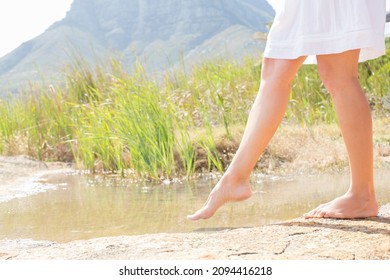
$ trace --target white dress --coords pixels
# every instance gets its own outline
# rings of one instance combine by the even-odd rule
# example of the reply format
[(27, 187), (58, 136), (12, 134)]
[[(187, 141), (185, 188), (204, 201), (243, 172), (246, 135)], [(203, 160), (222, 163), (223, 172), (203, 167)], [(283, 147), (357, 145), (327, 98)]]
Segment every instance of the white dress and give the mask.
[(266, 47), (264, 53), (264, 57), (286, 59), (293, 59), (302, 56), (309, 56), (305, 63), (315, 63), (315, 55), (340, 53), (348, 50), (357, 49), (361, 49), (360, 57), (359, 61), (363, 61), (381, 56), (385, 53), (384, 34), (385, 34), (386, 0), (273, 0), (276, 5), (276, 15), (268, 36)]

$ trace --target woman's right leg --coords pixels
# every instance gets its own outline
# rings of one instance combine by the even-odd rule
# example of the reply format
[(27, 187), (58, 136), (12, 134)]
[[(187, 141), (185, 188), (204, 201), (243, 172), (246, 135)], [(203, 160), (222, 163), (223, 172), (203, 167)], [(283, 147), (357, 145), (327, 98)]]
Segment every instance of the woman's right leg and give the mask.
[(292, 81), (306, 57), (302, 57), (292, 60), (270, 59), (265, 57), (262, 67), (261, 83), (259, 92), (252, 107), (244, 134), (239, 147), (229, 167), (223, 176), (211, 192), (206, 202), (202, 208), (193, 214), (188, 216), (188, 219), (193, 220), (205, 219), (210, 218), (224, 203), (239, 201), (249, 198), (252, 194), (251, 188), (249, 183), (250, 175), (258, 160), (274, 134), (285, 114), (288, 103)]
[(373, 148), (372, 131), (372, 120), (370, 108), (366, 97), (359, 83), (358, 76), (358, 68), (359, 50), (350, 50), (339, 54), (321, 55), (317, 57), (319, 74), (324, 84), (330, 93), (335, 106), (341, 130), (349, 157), (351, 181), (350, 186), (346, 194), (328, 203), (321, 205), (303, 216), (306, 218), (364, 218), (377, 216), (378, 212), (378, 205), (375, 197), (374, 178)]

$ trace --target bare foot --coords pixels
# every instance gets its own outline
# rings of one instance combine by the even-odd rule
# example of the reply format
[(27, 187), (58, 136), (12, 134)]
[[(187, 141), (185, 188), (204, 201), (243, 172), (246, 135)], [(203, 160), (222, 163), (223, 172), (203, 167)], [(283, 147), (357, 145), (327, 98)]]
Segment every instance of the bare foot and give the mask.
[(374, 217), (378, 215), (378, 205), (376, 201), (375, 197), (360, 197), (349, 192), (346, 193), (346, 194), (328, 203), (319, 206), (313, 210), (303, 215), (304, 218), (329, 218), (348, 219), (363, 218)]
[(244, 181), (229, 179), (228, 176), (223, 176), (211, 192), (204, 206), (193, 214), (187, 216), (188, 219), (195, 221), (201, 219), (207, 219), (214, 215), (214, 214), (220, 207), (226, 203), (231, 202), (236, 202), (244, 200), (249, 198), (252, 194), (251, 188), (248, 180)]

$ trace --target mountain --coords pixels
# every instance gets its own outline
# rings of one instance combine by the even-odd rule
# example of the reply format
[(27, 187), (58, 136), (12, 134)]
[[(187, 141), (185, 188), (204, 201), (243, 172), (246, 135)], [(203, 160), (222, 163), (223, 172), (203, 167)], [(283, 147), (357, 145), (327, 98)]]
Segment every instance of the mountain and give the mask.
[(80, 56), (89, 63), (101, 62), (108, 56), (118, 56), (129, 71), (136, 60), (141, 60), (148, 71), (160, 71), (181, 63), (187, 65), (206, 59), (221, 57), (241, 59), (245, 56), (259, 53), (264, 47), (264, 42), (252, 39), (254, 34), (267, 32), (267, 26), (272, 20), (274, 12), (266, 0), (101, 0), (75, 0), (65, 18), (49, 27), (43, 34), (27, 42), (0, 59), (0, 95), (6, 89), (12, 91), (26, 85), (30, 80), (48, 83), (58, 78), (62, 68)]

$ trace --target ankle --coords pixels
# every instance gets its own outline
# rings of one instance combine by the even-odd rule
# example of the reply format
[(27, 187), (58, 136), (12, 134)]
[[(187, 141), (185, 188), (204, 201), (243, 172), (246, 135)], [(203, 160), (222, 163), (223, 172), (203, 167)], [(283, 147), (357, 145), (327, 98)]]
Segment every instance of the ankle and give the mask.
[(375, 192), (373, 191), (366, 190), (360, 191), (352, 190), (350, 189), (345, 195), (349, 198), (354, 200), (359, 201), (364, 204), (375, 204), (377, 203), (376, 200)]
[(246, 175), (239, 172), (229, 170), (223, 175), (222, 179), (223, 181), (233, 183), (235, 184), (240, 183), (245, 183), (249, 182), (250, 178), (250, 177)]
[(359, 199), (366, 200), (370, 200), (375, 199), (375, 189), (372, 185), (368, 186), (360, 187), (355, 185), (351, 185), (349, 189), (346, 194), (349, 196)]

